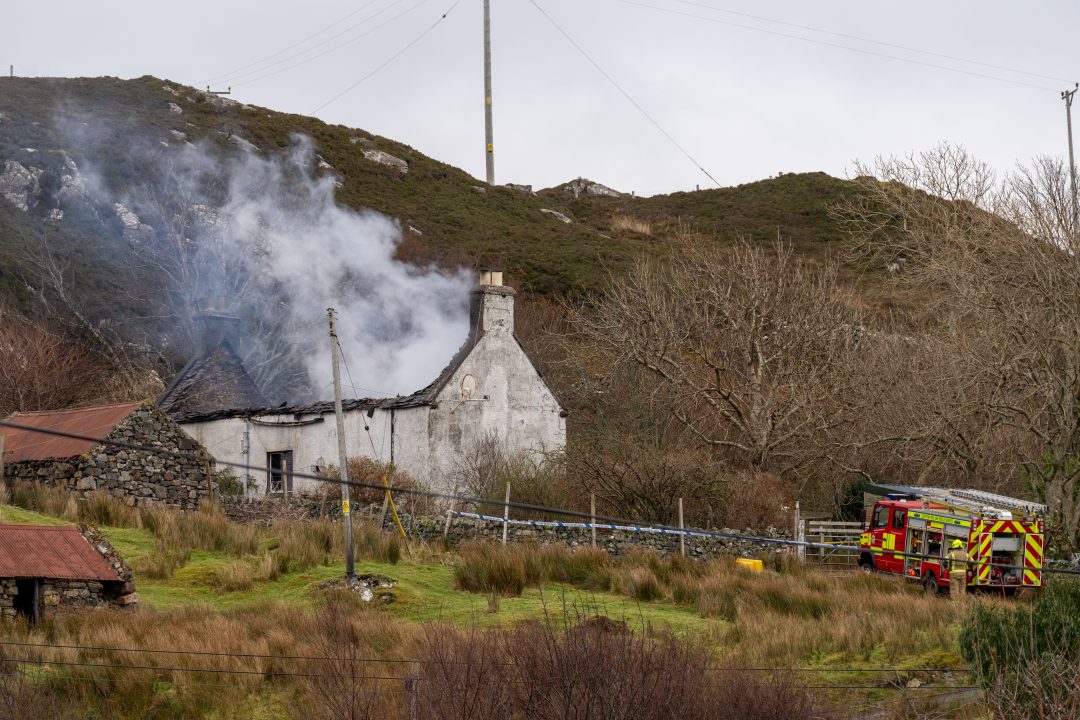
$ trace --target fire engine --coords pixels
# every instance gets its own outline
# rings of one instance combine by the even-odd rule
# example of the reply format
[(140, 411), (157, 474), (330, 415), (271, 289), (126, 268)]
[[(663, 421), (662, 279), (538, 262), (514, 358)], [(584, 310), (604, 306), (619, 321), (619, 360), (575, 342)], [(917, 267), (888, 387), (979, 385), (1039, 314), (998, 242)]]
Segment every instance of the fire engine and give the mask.
[(973, 589), (993, 589), (1010, 594), (1019, 588), (1041, 587), (1044, 550), (1044, 520), (1046, 506), (978, 490), (882, 485), (867, 485), (866, 496), (879, 498), (867, 510), (860, 542), (859, 566), (865, 571), (901, 574), (934, 593), (947, 589), (950, 579), (950, 568), (946, 556), (954, 539), (962, 541), (970, 559), (967, 568), (967, 587)]

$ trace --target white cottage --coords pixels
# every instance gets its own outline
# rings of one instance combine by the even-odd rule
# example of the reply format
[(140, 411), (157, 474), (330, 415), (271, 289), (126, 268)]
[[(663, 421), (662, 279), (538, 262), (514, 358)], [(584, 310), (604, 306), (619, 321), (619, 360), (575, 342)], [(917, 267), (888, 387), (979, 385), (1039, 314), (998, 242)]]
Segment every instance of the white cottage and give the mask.
[[(344, 401), (346, 445), (349, 457), (365, 456), (392, 464), (434, 489), (451, 490), (450, 476), (463, 456), (492, 437), (506, 453), (542, 453), (563, 449), (566, 441), (565, 410), (544, 381), (514, 334), (514, 289), (501, 285), (501, 273), (484, 273), (485, 282), (472, 292), (470, 332), (466, 342), (434, 382), (412, 395), (388, 399), (352, 399)], [(241, 408), (193, 412), (184, 406), (182, 394), (175, 389), (185, 387), (183, 371), (161, 400), (165, 412), (175, 406), (174, 419), (218, 460), (268, 468), (262, 477), (251, 476), (261, 493), (280, 493), (285, 483), (291, 492), (313, 490), (318, 482), (294, 477), (294, 472), (313, 473), (330, 464), (339, 464), (333, 402), (271, 408)], [(223, 339), (215, 348), (218, 355), (231, 353)], [(231, 377), (224, 382), (227, 387), (243, 380)], [(236, 364), (225, 364), (235, 373)]]

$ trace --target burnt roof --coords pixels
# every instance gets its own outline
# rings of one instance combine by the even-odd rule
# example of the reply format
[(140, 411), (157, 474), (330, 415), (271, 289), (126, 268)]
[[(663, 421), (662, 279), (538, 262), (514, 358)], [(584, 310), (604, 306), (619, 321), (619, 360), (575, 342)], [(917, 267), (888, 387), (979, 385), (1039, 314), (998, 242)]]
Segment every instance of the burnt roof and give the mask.
[(0, 525), (0, 577), (112, 581), (120, 581), (118, 574), (100, 552), (90, 544), (77, 527), (71, 526), (56, 527), (21, 525)]
[[(200, 422), (223, 419), (267, 415), (322, 415), (334, 412), (334, 401), (321, 401), (307, 404), (289, 404), (283, 403), (276, 406), (266, 406), (243, 408), (233, 408), (201, 412), (179, 413), (174, 416), (175, 421), (182, 423)], [(386, 400), (364, 398), (342, 400), (343, 411), (367, 410), (381, 407)]]
[(158, 407), (176, 421), (191, 415), (197, 415), (222, 411), (232, 408), (254, 408), (263, 406), (268, 403), (244, 367), (243, 362), (227, 340), (221, 340), (207, 352), (188, 363), (177, 375), (169, 386), (158, 399)]
[[(107, 436), (112, 430), (132, 413), (141, 403), (134, 402), (122, 404), (77, 408), (52, 411), (24, 412), (16, 413), (6, 419), (17, 424), (100, 438)], [(60, 459), (78, 456), (93, 449), (98, 443), (91, 441), (48, 435), (28, 430), (9, 428), (0, 428), (0, 433), (4, 439), (4, 461), (10, 463), (34, 460)]]

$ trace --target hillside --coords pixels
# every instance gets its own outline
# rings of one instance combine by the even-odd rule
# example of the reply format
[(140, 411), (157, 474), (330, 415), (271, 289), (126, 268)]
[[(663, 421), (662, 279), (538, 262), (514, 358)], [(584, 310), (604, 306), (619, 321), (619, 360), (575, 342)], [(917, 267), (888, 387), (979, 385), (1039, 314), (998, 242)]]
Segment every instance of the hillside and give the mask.
[[(640, 198), (597, 197), (585, 192), (577, 199), (563, 186), (533, 195), (503, 187), (491, 188), (462, 171), (425, 156), (400, 142), (310, 118), (247, 106), (152, 77), (133, 80), (0, 78), (0, 162), (10, 160), (44, 171), (38, 181), (44, 194), (28, 212), (19, 211), (11, 202), (0, 204), (0, 224), (6, 261), (19, 240), (41, 234), (49, 211), (61, 203), (55, 202), (67, 155), (81, 167), (94, 166), (107, 190), (119, 196), (140, 179), (136, 168), (123, 161), (133, 140), (168, 144), (207, 141), (225, 153), (237, 146), (228, 137), (235, 134), (266, 152), (288, 147), (293, 132), (313, 137), (318, 152), (341, 178), (337, 201), (354, 208), (370, 208), (399, 219), (423, 234), (412, 234), (407, 247), (413, 258), (451, 264), (503, 266), (527, 291), (566, 292), (594, 285), (598, 268), (623, 261), (642, 251), (662, 250), (662, 238), (678, 219), (703, 232), (723, 238), (739, 233), (773, 239), (778, 231), (795, 244), (808, 250), (836, 239), (824, 208), (851, 188), (851, 184), (819, 173), (792, 175), (731, 188)], [(614, 214), (627, 214), (653, 223), (657, 238), (611, 226)], [(406, 174), (370, 160), (363, 153), (371, 147), (408, 162)], [(560, 210), (576, 221), (570, 225), (539, 212), (542, 207)], [(76, 241), (84, 237), (63, 223), (54, 232)], [(115, 230), (118, 222), (106, 218), (102, 224)], [(84, 246), (88, 259), (95, 256)]]
[[(769, 243), (782, 236), (802, 256), (813, 260), (838, 253), (838, 233), (826, 208), (855, 190), (853, 183), (820, 173), (792, 174), (735, 187), (641, 198), (615, 193), (584, 179), (541, 191), (509, 186), (493, 187), (394, 140), (310, 118), (243, 104), (150, 76), (129, 80), (110, 78), (0, 78), (0, 302), (23, 314), (75, 318), (81, 336), (104, 329), (165, 379), (191, 356), (194, 344), (192, 318), (197, 304), (232, 292), (229, 257), (212, 273), (192, 266), (206, 233), (231, 221), (222, 210), (238, 177), (257, 159), (290, 182), (299, 179), (311, 192), (285, 211), (301, 217), (321, 189), (338, 205), (358, 211), (373, 210), (398, 222), (396, 259), (421, 267), (503, 268), (510, 283), (529, 294), (572, 297), (601, 287), (606, 275), (643, 254), (661, 256), (671, 251), (673, 236), (691, 234), (699, 240), (726, 244), (741, 236)], [(303, 265), (278, 272), (267, 284), (275, 294)], [(255, 315), (265, 326), (274, 314), (267, 302)], [(874, 290), (862, 289), (870, 305), (882, 305)], [(865, 273), (849, 272), (848, 281), (864, 285)]]

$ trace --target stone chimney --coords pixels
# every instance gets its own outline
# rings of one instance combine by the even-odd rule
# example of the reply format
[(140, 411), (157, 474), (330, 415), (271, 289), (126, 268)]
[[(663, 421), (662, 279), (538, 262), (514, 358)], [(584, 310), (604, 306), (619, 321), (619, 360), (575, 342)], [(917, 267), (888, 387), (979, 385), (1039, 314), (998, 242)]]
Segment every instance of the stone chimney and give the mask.
[(484, 333), (514, 333), (514, 297), (517, 293), (513, 288), (503, 285), (503, 273), (499, 271), (483, 271), (481, 275), (480, 285), (472, 292), (471, 305), (471, 321), (470, 334), (475, 338)]

